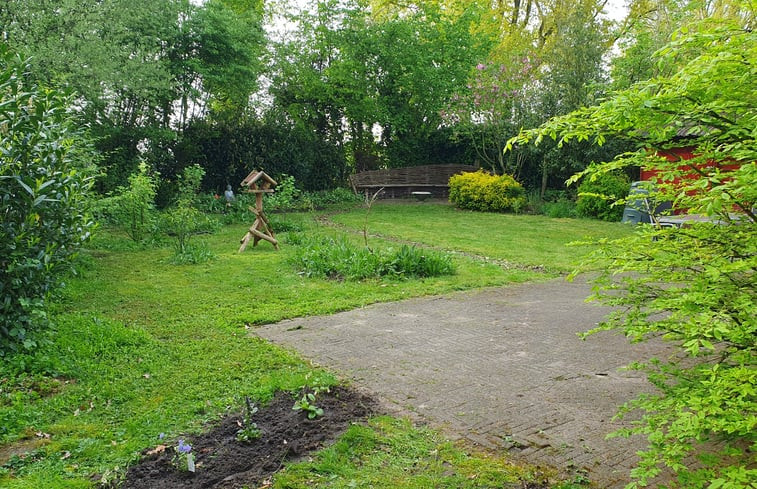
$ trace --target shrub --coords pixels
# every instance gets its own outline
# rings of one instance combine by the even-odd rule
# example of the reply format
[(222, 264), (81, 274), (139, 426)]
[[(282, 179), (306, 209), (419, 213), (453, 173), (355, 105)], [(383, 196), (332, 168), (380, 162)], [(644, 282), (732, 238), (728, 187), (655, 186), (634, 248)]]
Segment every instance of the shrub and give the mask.
[(572, 218), (577, 216), (576, 203), (571, 200), (562, 198), (554, 202), (545, 202), (543, 206), (543, 214), (551, 218)]
[(275, 188), (275, 192), (266, 197), (265, 208), (270, 211), (283, 210), (294, 210), (302, 207), (301, 191), (295, 186), (295, 177), (287, 175), (283, 175), (279, 179)]
[(342, 187), (330, 190), (311, 192), (306, 192), (305, 195), (310, 201), (314, 209), (322, 209), (330, 206), (345, 205), (354, 205), (363, 202), (363, 198), (361, 195), (357, 195), (351, 190)]
[[(362, 197), (347, 189), (341, 188), (330, 190), (310, 192), (297, 189), (294, 185), (294, 177), (285, 177), (276, 188), (274, 193), (264, 197), (264, 209), (267, 213), (289, 211), (308, 211), (336, 206), (353, 205), (362, 202)], [(255, 207), (255, 194), (243, 193), (235, 194), (235, 200), (228, 205), (223, 196), (216, 194), (199, 194), (194, 201), (197, 209), (205, 213), (218, 215), (221, 222), (228, 224), (245, 223), (254, 221), (255, 215), (250, 211), (250, 207)], [(275, 226), (274, 231), (280, 231)], [(269, 214), (269, 220), (273, 214)]]
[(356, 247), (344, 238), (339, 239), (323, 238), (309, 238), (300, 236), (288, 241), (299, 246), (298, 250), (292, 262), (307, 276), (337, 279), (359, 280), (384, 276), (403, 277), (427, 277), (454, 274), (454, 266), (449, 256), (432, 250), (424, 250), (405, 245), (396, 251), (391, 249), (384, 252), (375, 252), (365, 247)]
[(599, 219), (607, 221), (619, 221), (622, 217), (624, 209), (622, 205), (613, 205), (616, 201), (626, 198), (630, 189), (630, 181), (624, 174), (615, 172), (593, 174), (583, 180), (578, 189), (579, 195), (576, 205), (576, 209), (579, 216)]
[(96, 212), (100, 219), (123, 228), (131, 239), (139, 244), (155, 234), (156, 222), (154, 204), (157, 186), (154, 176), (149, 174), (146, 163), (141, 163), (138, 172), (131, 175), (128, 179), (129, 183), (128, 187), (120, 186), (116, 189), (116, 194), (100, 201), (96, 206)]
[(475, 172), (458, 174), (451, 177), (449, 183), (449, 200), (458, 207), (464, 209), (494, 212), (518, 211), (523, 208), (526, 203), (525, 189), (510, 175), (492, 175), (482, 170)]
[(71, 269), (73, 255), (89, 236), (93, 224), (87, 215), (86, 195), (92, 184), (90, 165), (93, 156), (88, 140), (77, 127), (74, 113), (67, 108), (68, 101), (58, 92), (31, 85), (26, 63), (0, 45), (0, 183), (0, 302), (0, 356), (9, 351), (30, 350), (36, 346), (40, 331), (47, 325), (44, 303), (50, 291), (60, 284), (61, 273)]
[(205, 246), (190, 243), (191, 237), (199, 234), (211, 232), (217, 227), (217, 222), (193, 206), (193, 202), (196, 198), (204, 172), (199, 166), (194, 165), (186, 168), (179, 181), (179, 199), (176, 206), (166, 211), (162, 219), (162, 227), (165, 232), (176, 239), (174, 261), (180, 263), (199, 263), (207, 261), (212, 256)]

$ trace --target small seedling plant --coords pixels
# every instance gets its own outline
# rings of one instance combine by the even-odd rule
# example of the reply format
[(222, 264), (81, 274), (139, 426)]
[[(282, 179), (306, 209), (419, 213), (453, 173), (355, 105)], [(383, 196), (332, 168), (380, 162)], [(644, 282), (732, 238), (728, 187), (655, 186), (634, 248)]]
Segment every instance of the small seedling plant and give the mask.
[(251, 401), (249, 397), (245, 396), (245, 411), (242, 420), (237, 422), (240, 428), (237, 432), (236, 439), (241, 442), (249, 442), (261, 437), (261, 432), (256, 423), (252, 421), (253, 415), (257, 413), (258, 409)]
[(315, 393), (308, 392), (303, 394), (303, 395), (300, 399), (296, 401), (292, 409), (296, 411), (302, 410), (307, 413), (308, 419), (314, 419), (324, 414), (324, 410), (316, 405), (315, 406), (316, 397)]

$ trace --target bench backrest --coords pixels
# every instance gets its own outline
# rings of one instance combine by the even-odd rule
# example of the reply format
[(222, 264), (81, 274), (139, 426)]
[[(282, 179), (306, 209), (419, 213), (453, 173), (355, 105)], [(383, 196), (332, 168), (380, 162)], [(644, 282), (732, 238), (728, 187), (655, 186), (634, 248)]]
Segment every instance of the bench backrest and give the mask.
[(478, 169), (474, 166), (450, 164), (452, 165), (428, 165), (367, 171), (361, 172), (351, 176), (350, 181), (354, 188), (384, 186), (403, 186), (426, 185), (446, 187), (451, 176), (464, 172), (474, 172)]

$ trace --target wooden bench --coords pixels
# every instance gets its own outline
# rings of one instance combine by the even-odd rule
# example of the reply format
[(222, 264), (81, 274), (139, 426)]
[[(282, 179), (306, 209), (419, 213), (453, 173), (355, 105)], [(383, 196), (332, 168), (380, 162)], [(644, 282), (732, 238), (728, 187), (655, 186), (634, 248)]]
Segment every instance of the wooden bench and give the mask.
[(468, 165), (425, 165), (421, 166), (366, 171), (350, 176), (350, 183), (355, 193), (372, 193), (384, 188), (381, 197), (392, 198), (408, 197), (423, 192), (429, 193), (424, 195), (442, 198), (446, 198), (448, 194), (448, 183), (451, 176), (464, 172), (476, 172), (478, 168)]

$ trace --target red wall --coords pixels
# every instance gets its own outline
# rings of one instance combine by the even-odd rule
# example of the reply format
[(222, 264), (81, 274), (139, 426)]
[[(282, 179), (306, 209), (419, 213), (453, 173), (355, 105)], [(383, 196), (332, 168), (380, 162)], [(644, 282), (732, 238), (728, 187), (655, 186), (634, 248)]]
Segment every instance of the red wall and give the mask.
[[(672, 162), (684, 160), (691, 160), (694, 156), (693, 147), (682, 147), (657, 152), (659, 156), (665, 157), (668, 161)], [(657, 180), (658, 170), (651, 168), (642, 168), (640, 176), (642, 181)], [(733, 170), (741, 166), (737, 163), (726, 165), (719, 165), (722, 170)], [(698, 179), (700, 175), (692, 171), (684, 177)], [(714, 162), (710, 162), (699, 167), (701, 168), (711, 167), (718, 165)], [(685, 213), (686, 209), (674, 209), (675, 214)], [(678, 169), (686, 171), (687, 166), (683, 165)], [(673, 182), (681, 181), (679, 178)]]

